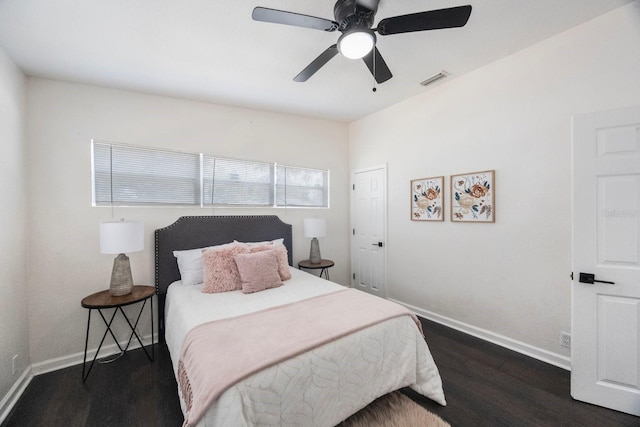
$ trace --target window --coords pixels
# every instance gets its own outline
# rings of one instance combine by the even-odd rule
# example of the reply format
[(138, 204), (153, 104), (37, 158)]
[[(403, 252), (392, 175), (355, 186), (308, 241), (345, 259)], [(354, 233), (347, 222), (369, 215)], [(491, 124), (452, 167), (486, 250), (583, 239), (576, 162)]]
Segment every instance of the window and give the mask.
[(168, 151), (104, 143), (93, 142), (93, 153), (94, 205), (99, 206), (156, 205), (187, 205), (200, 204), (200, 155)]
[(203, 178), (204, 182), (204, 192), (203, 205), (228, 205), (273, 206), (273, 186), (274, 164), (254, 162), (240, 160), (217, 158), (204, 156)]
[(277, 164), (276, 169), (277, 180), (276, 191), (277, 196), (276, 201), (276, 206), (294, 206), (317, 207), (324, 207), (328, 206), (328, 200), (329, 176), (328, 171), (278, 165)]
[(329, 171), (235, 159), (220, 158), (202, 154), (187, 153), (103, 142), (92, 141), (93, 206), (175, 205), (188, 206), (256, 206), (289, 207), (329, 207)]

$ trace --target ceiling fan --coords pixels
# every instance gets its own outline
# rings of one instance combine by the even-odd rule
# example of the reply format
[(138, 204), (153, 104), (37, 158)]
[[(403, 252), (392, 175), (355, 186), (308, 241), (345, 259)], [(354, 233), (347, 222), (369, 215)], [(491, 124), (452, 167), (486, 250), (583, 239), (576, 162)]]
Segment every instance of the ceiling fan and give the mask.
[(261, 7), (257, 7), (253, 10), (252, 17), (255, 21), (283, 24), (331, 32), (337, 30), (342, 33), (337, 43), (330, 46), (295, 77), (293, 81), (302, 82), (307, 80), (339, 52), (351, 59), (363, 59), (376, 81), (382, 83), (390, 79), (392, 74), (376, 46), (376, 32), (382, 36), (419, 31), (463, 27), (470, 17), (472, 6), (468, 5), (403, 15), (382, 19), (375, 28), (371, 28), (378, 8), (379, 0), (338, 0), (334, 7), (335, 21), (327, 19), (291, 12)]

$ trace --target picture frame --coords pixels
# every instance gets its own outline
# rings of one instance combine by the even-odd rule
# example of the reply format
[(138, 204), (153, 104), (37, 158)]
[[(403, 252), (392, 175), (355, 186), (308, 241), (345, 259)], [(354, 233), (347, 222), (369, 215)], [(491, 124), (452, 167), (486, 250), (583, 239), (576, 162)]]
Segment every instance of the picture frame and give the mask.
[(495, 170), (484, 171), (454, 175), (450, 178), (451, 205), (450, 216), (452, 222), (495, 223)]
[(444, 221), (444, 175), (438, 177), (422, 178), (411, 180), (411, 221)]

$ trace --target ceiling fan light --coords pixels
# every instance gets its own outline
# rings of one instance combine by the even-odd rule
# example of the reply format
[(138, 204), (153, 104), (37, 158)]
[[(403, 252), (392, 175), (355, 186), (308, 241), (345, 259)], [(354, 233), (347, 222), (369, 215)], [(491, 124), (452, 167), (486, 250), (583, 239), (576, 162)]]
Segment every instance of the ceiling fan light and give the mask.
[(338, 41), (338, 47), (341, 53), (346, 57), (350, 59), (358, 59), (362, 58), (372, 50), (375, 44), (375, 35), (371, 30), (365, 29), (359, 29), (342, 34)]

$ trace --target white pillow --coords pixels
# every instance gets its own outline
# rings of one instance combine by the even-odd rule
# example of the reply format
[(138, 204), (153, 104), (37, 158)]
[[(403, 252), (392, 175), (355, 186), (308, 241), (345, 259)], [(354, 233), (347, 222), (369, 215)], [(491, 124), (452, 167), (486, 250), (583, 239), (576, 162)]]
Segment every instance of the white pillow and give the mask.
[(234, 243), (239, 244), (237, 243), (242, 243), (251, 246), (267, 245), (272, 244), (283, 244), (284, 240), (284, 238), (280, 238), (273, 240), (269, 241), (255, 242), (241, 242), (234, 240), (233, 244)]
[(194, 285), (202, 283), (204, 279), (203, 274), (202, 251), (213, 248), (219, 248), (236, 245), (237, 243), (233, 242), (228, 244), (178, 251), (173, 251), (173, 254), (176, 258), (183, 285)]

